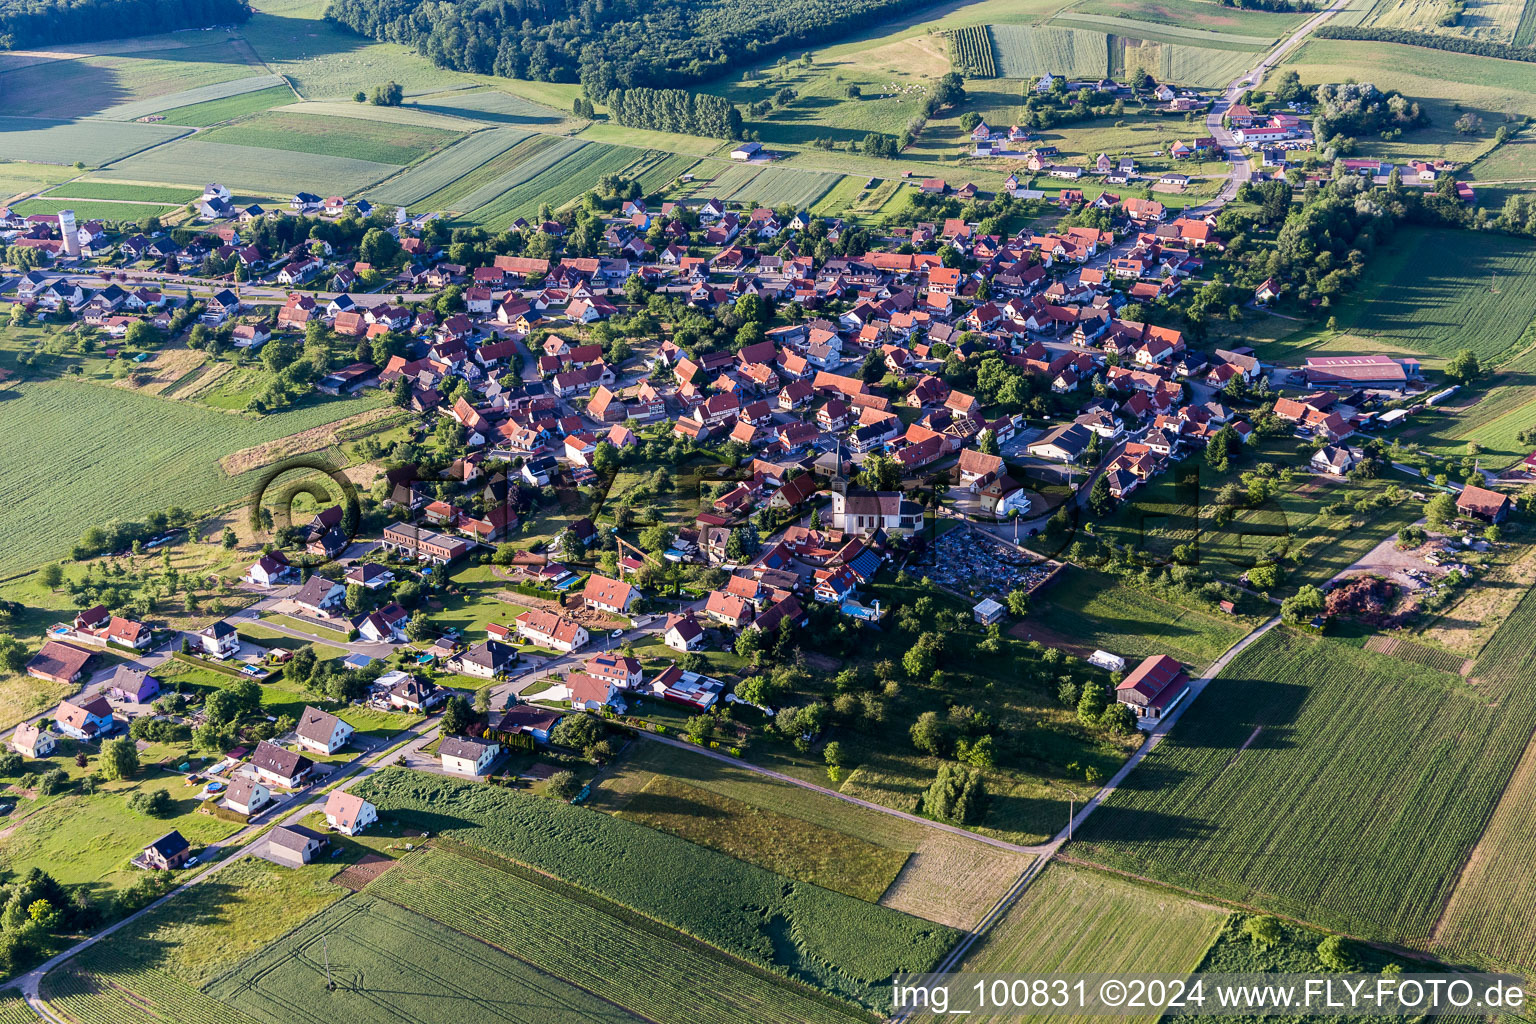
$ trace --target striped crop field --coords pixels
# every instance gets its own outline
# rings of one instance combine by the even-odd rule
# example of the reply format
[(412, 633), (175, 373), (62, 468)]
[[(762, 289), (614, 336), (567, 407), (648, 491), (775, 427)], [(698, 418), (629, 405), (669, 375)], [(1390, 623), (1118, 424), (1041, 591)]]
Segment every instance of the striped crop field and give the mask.
[(11, 205), (11, 209), (21, 215), (53, 214), (65, 209), (74, 210), (77, 221), (98, 220), (106, 222), (138, 222), (152, 216), (165, 217), (177, 208), (169, 205), (129, 202), (80, 201), (72, 199), (38, 198)]
[(107, 943), (92, 947), (81, 957), (46, 975), (41, 992), (43, 999), (66, 1019), (84, 1024), (119, 1024), (130, 1021), (174, 1021), (180, 1024), (258, 1024), (257, 1020), (202, 992), (168, 972), (151, 967), (115, 953)]
[[(1528, 685), (1535, 659), (1536, 600), (1529, 596), (1489, 642), (1469, 680), (1311, 635), (1275, 628), (1236, 657), (1131, 778), (1131, 787), (1118, 789), (1081, 832), (1077, 857), (1369, 938), (1426, 948), (1437, 920), (1536, 727), (1536, 695)], [(1529, 832), (1518, 844), (1528, 854)]]
[[(286, 196), (301, 190), (327, 195), (350, 195), (400, 170), (398, 165), (279, 149), (265, 149), (207, 141), (194, 137), (158, 147), (111, 164), (104, 176), (136, 182), (195, 184), (202, 180), (217, 181), (239, 193), (266, 196)], [(135, 124), (131, 127), (152, 127)]]
[(201, 134), (198, 141), (399, 165), (409, 164), (430, 152), (448, 145), (460, 136), (456, 133), (440, 129), (351, 118), (325, 117), (282, 111), (267, 111)]
[(1051, 25), (1068, 25), (1111, 33), (1135, 39), (1183, 44), (1215, 49), (1225, 49), (1260, 52), (1269, 48), (1273, 40), (1267, 37), (1240, 35), (1186, 28), (1173, 24), (1155, 24), (1118, 17), (1081, 13), (1075, 9), (1057, 16), (1051, 20)]
[(1529, 46), (1536, 38), (1536, 0), (1526, 0), (1523, 6), (1512, 41), (1515, 46)]
[[(1227, 914), (1170, 894), (1152, 891), (1107, 875), (1057, 862), (1047, 867), (955, 970), (979, 974), (1028, 974), (1141, 972), (1183, 976), (1195, 968), (1219, 933)], [(1019, 1015), (982, 1015), (968, 1018), (977, 1024), (1020, 1020)], [(1092, 1024), (1103, 1016), (1088, 1015), (1051, 1018), (1065, 1024)], [(1155, 1010), (1145, 1016), (1124, 1019), (1150, 1021), (1158, 1017)], [(918, 1017), (925, 1024), (944, 1018)]]
[(423, 200), (424, 204), (436, 209), (466, 211), (478, 208), (519, 184), (541, 173), (580, 149), (585, 143), (548, 135), (533, 135), (465, 177), (455, 181)]
[(491, 230), (501, 230), (518, 218), (532, 218), (544, 203), (558, 209), (592, 189), (603, 176), (622, 173), (644, 155), (644, 151), (623, 147), (586, 143), (542, 171), (524, 180), (477, 207), (468, 207), (466, 218)]
[(278, 75), (267, 74), (241, 78), (230, 81), (210, 84), (174, 93), (142, 99), (114, 106), (100, 112), (99, 117), (121, 120), (131, 120), (164, 111), (232, 97), (286, 85)]
[(293, 102), (294, 94), (287, 84), (193, 104), (162, 111), (165, 123), (198, 127), (206, 127), (239, 117), (257, 113)]
[(647, 195), (654, 195), (667, 187), (677, 177), (687, 172), (699, 162), (697, 157), (684, 154), (668, 154), (665, 158), (653, 164), (637, 176), (643, 192)]
[(99, 166), (169, 141), (187, 133), (187, 129), (159, 124), (106, 122), (95, 120), (72, 121), (0, 116), (0, 133), (6, 159), (62, 164), (80, 161), (92, 166)]
[(1145, 68), (1155, 81), (1214, 87), (1224, 85), (1245, 72), (1255, 61), (1252, 52), (1220, 49), (1148, 40), (1138, 40), (1112, 34), (1109, 38), (1112, 74), (1127, 79), (1137, 67)]
[[(1536, 741), (1533, 737), (1523, 754), (1437, 925), (1432, 950), (1490, 968), (1518, 970), (1527, 973), (1536, 970), (1536, 877), (1529, 868), (1536, 851)], [(1536, 669), (1536, 592), (1530, 591), (1485, 645), (1474, 669), (1473, 682), (1498, 695), (1526, 691)]]
[(1106, 17), (1147, 25), (1171, 27), (1177, 30), (1255, 37), (1272, 42), (1302, 24), (1310, 15), (1300, 11), (1274, 12), (1226, 6), (1214, 0), (1158, 0), (1154, 4), (1141, 0), (1078, 0), (1067, 13), (1076, 16)]
[(807, 171), (769, 165), (737, 164), (726, 166), (717, 164), (718, 172), (711, 181), (698, 183), (697, 195), (742, 203), (750, 203), (777, 208), (781, 206), (808, 208), (835, 186), (842, 175), (832, 172)]
[(669, 928), (643, 923), (605, 900), (581, 893), (562, 883), (490, 857), (469, 858), (435, 848), (406, 859), (369, 885), (365, 894), (386, 899), (505, 951), (546, 973), (569, 982), (659, 1024), (731, 1024), (740, 1020), (759, 1024), (851, 1024), (868, 1019), (861, 1011), (701, 946)]
[(1082, 78), (1097, 79), (1105, 77), (1109, 71), (1108, 40), (1104, 32), (1070, 27), (1040, 27), (1004, 24), (987, 26), (995, 56), (997, 73), (1000, 77), (1022, 79), (1036, 77), (1048, 72)]
[[(637, 1020), (580, 989), (544, 975), (524, 962), (455, 930), (389, 902), (356, 895), (334, 904), (209, 986), (209, 994), (240, 1012), (235, 1021), (253, 1018), (272, 1024), (310, 1024), (317, 999), (325, 1006), (325, 1019), (338, 1022), (442, 1020), (445, 1006), (474, 1007), (467, 1019), (505, 1024), (620, 1024)], [(335, 982), (328, 992), (327, 978)]]
[(369, 197), (375, 201), (403, 205), (414, 204), (456, 182), (464, 181), (480, 169), (493, 166), (495, 161), (529, 137), (528, 133), (514, 129), (496, 128), (467, 135), (459, 141), (371, 190)]
[(986, 26), (967, 26), (948, 32), (952, 60), (957, 68), (968, 76), (986, 78), (996, 77), (996, 69), (993, 54), (993, 46)]

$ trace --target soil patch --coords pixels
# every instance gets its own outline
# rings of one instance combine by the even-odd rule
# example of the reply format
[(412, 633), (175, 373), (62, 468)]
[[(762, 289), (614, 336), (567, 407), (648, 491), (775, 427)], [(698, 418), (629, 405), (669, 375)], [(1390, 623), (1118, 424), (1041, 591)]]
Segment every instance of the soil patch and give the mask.
[(330, 879), (333, 883), (355, 892), (360, 891), (370, 882), (377, 878), (394, 865), (396, 861), (373, 852), (367, 852), (354, 864), (341, 871)]

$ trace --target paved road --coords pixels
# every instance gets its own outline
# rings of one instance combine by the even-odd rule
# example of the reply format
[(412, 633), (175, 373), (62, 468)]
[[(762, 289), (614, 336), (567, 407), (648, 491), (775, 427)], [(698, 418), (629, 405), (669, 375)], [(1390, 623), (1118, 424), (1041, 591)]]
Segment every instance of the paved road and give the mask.
[[(210, 853), (241, 846), (233, 856), (213, 863), (162, 897), (111, 926), (66, 949), (24, 975), (7, 983), (4, 988), (19, 986), (22, 996), (39, 1016), (59, 1024), (69, 1024), (47, 1008), (39, 995), (41, 981), (48, 972), (121, 929), (125, 928), (182, 892), (213, 877), (228, 866), (254, 854), (267, 840), (250, 841), (272, 825), (293, 825), (321, 806), (331, 790), (311, 792), (278, 821), (259, 821), (248, 825), (224, 841), (208, 848)], [(336, 771), (344, 780), (333, 789), (347, 790), (380, 769), (394, 764), (428, 743), (441, 716), (434, 715), (423, 720), (401, 734), (410, 738), (405, 744), (379, 756), (366, 750)]]

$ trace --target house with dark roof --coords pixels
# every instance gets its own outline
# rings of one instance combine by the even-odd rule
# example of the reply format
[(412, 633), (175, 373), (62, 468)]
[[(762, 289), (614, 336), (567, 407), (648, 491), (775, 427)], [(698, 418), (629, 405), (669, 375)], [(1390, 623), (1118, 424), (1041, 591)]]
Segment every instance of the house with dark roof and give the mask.
[(484, 737), (510, 743), (513, 737), (527, 735), (540, 744), (548, 744), (550, 732), (565, 715), (563, 711), (531, 704), (516, 704), (502, 711), (488, 713)]
[(353, 727), (335, 715), (307, 705), (301, 714), (295, 733), (297, 741), (303, 748), (325, 755), (333, 754), (347, 743), (353, 734)]
[(315, 764), (307, 757), (264, 740), (259, 743), (249, 762), (250, 767), (255, 770), (259, 779), (268, 784), (294, 788), (304, 784)]
[(262, 858), (279, 865), (296, 868), (311, 863), (331, 842), (323, 835), (305, 827), (296, 825), (285, 825), (274, 828), (268, 836), (264, 847), (259, 854)]
[(151, 870), (173, 870), (184, 866), (191, 854), (191, 846), (179, 831), (173, 830), (146, 846), (141, 854), (133, 859), (134, 866)]
[(500, 752), (500, 743), (450, 735), (439, 742), (438, 752), (443, 770), (451, 773), (474, 776), (484, 776)]

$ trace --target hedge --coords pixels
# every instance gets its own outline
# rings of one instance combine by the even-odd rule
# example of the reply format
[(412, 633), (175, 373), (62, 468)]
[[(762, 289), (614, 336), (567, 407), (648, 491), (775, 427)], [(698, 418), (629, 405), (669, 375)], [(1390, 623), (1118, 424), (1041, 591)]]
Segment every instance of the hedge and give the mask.
[(1386, 42), (1517, 61), (1536, 63), (1536, 47), (1518, 46), (1504, 43), (1470, 39), (1458, 36), (1434, 34), (1405, 29), (1326, 25), (1317, 29), (1313, 34), (1316, 38)]

